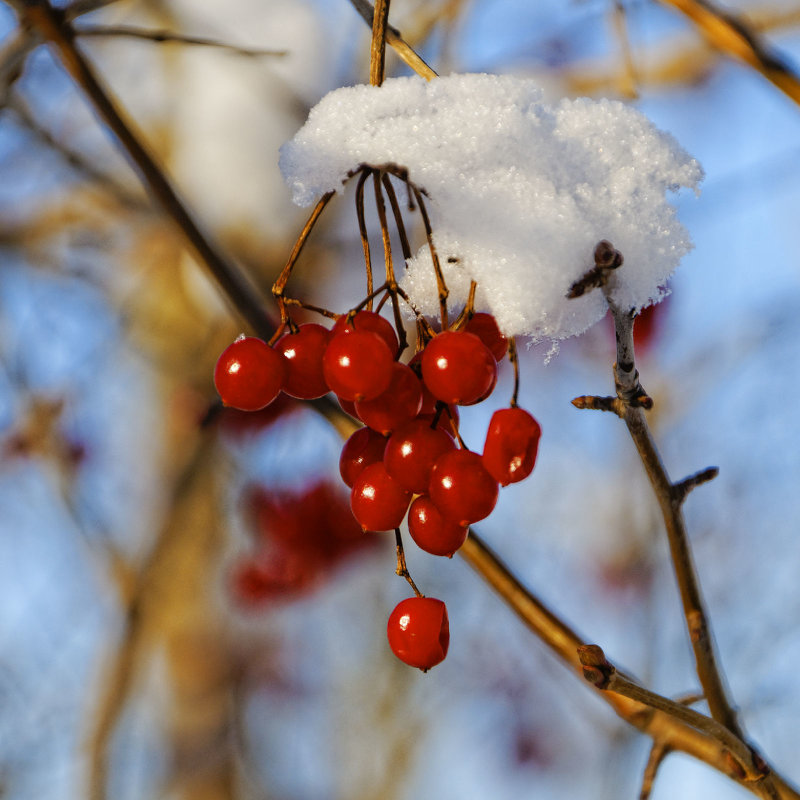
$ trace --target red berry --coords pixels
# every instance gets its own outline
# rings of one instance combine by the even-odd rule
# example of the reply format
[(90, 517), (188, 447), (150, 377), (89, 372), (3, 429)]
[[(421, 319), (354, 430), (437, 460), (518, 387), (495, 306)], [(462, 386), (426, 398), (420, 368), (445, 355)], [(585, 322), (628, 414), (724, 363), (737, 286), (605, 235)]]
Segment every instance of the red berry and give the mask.
[(233, 342), (219, 357), (214, 371), (214, 383), (224, 405), (245, 411), (257, 411), (269, 405), (279, 394), (285, 382), (288, 372), (288, 363), (282, 354), (271, 348), (262, 340), (254, 337), (242, 337)]
[(530, 475), (534, 467), (541, 433), (541, 428), (533, 416), (519, 407), (499, 409), (492, 416), (488, 430), (483, 453), (483, 464), (492, 477), (504, 486), (522, 480)]
[(385, 531), (397, 528), (402, 522), (411, 500), (411, 493), (388, 475), (382, 462), (377, 462), (367, 467), (359, 474), (354, 483), (351, 495), (351, 508), (356, 519), (364, 530)]
[(450, 557), (462, 546), (468, 535), (468, 527), (448, 520), (443, 517), (431, 499), (426, 495), (421, 495), (412, 502), (408, 514), (408, 525), (411, 536), (417, 545), (423, 550), (433, 555)]
[(507, 338), (502, 334), (493, 315), (487, 313), (477, 312), (466, 324), (464, 330), (479, 337), (484, 344), (492, 353), (498, 363), (506, 356), (508, 345)]
[(354, 316), (351, 322), (347, 324), (347, 315), (341, 315), (336, 321), (332, 329), (332, 334), (336, 335), (353, 332), (357, 330), (366, 330), (377, 334), (385, 341), (391, 352), (393, 358), (396, 357), (399, 347), (399, 342), (393, 326), (386, 318), (375, 312), (367, 311), (359, 311)]
[(434, 337), (427, 345), (422, 355), (422, 374), (425, 384), (436, 398), (445, 402), (467, 405), (477, 401), (491, 391), (497, 376), (497, 364), (492, 354), (476, 335), (466, 332), (446, 331)]
[(497, 501), (499, 488), (498, 483), (484, 468), (481, 457), (476, 453), (463, 449), (445, 453), (437, 459), (432, 470), (429, 495), (443, 517), (464, 526), (471, 524), (487, 517), (493, 509)]
[(368, 466), (382, 460), (387, 441), (385, 437), (368, 427), (363, 427), (353, 433), (342, 448), (339, 464), (341, 477), (347, 486), (352, 487), (359, 474)]
[(331, 335), (330, 331), (319, 324), (309, 323), (299, 326), (298, 332), (286, 334), (278, 341), (276, 348), (287, 359), (289, 367), (288, 374), (283, 390), (287, 394), (298, 399), (313, 399), (321, 397), (328, 392), (329, 388), (323, 374), (322, 359)]
[(432, 428), (430, 421), (418, 418), (407, 423), (396, 429), (387, 442), (383, 458), (387, 473), (408, 490), (417, 493), (427, 493), (433, 465), (440, 455), (456, 448), (454, 440), (442, 428)]
[(377, 431), (387, 434), (403, 423), (417, 416), (422, 402), (422, 392), (421, 383), (414, 373), (407, 365), (395, 362), (390, 383), (386, 390), (377, 397), (370, 400), (356, 401), (355, 409), (359, 418), (367, 425)]
[(442, 662), (447, 654), (450, 636), (448, 615), (445, 604), (441, 600), (425, 597), (412, 597), (400, 602), (390, 615), (387, 626), (387, 634), (390, 646), (393, 652), (400, 660), (409, 665), (425, 671)]
[(358, 401), (375, 398), (387, 388), (391, 380), (394, 362), (389, 348), (380, 336), (366, 330), (332, 336), (323, 358), (323, 371), (325, 379), (332, 390), (338, 395), (346, 400)]

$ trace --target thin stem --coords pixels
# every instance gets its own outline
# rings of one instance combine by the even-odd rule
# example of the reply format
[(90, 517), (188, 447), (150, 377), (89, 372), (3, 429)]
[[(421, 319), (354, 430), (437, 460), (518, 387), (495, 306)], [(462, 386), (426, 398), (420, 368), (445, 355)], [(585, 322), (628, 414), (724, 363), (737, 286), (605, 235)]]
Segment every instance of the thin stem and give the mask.
[(398, 527), (395, 530), (397, 563), (396, 570), (396, 574), (407, 581), (417, 597), (422, 597), (423, 595), (413, 580), (408, 570), (404, 550), (401, 533)]
[[(402, 60), (417, 74), (429, 80), (437, 77), (437, 73), (406, 43), (399, 31), (391, 26), (387, 25), (385, 37), (386, 42), (391, 46)], [(349, 0), (370, 28), (374, 28), (374, 10), (368, 0)]]
[(204, 37), (191, 36), (164, 30), (154, 30), (125, 25), (111, 26), (87, 25), (83, 24), (75, 28), (75, 35), (85, 37), (113, 37), (134, 38), (159, 43), (174, 43), (223, 49), (233, 54), (245, 57), (282, 57), (288, 55), (288, 51), (242, 47)]
[(180, 229), (190, 247), (207, 267), (235, 308), (258, 334), (267, 340), (272, 335), (275, 325), (266, 312), (261, 297), (237, 265), (228, 259), (194, 219), (164, 171), (151, 154), (121, 108), (113, 99), (75, 43), (75, 33), (62, 11), (51, 6), (47, 0), (16, 0), (13, 4), (21, 16), (23, 23), (37, 32), (55, 51), (63, 66), (83, 92), (95, 112), (113, 134), (118, 145), (134, 167), (148, 190)]
[(384, 251), (386, 282), (391, 291), (396, 285), (396, 281), (394, 273), (391, 242), (381, 184), (380, 172), (374, 171), (373, 174), (376, 208), (378, 214)]
[(440, 309), (440, 317), (442, 330), (448, 330), (448, 319), (447, 298), (449, 293), (442, 273), (437, 251), (433, 240), (432, 229), (425, 204), (423, 198), (422, 192), (415, 186), (413, 190), (420, 212), (425, 230), (427, 243), (429, 248), (437, 283), (437, 287)]
[(382, 182), (386, 193), (389, 199), (397, 230), (404, 258), (405, 261), (411, 258), (412, 254), (403, 219), (395, 191), (388, 174), (382, 174)]
[(513, 408), (517, 407), (520, 381), (519, 363), (516, 345), (516, 341), (515, 337), (509, 337), (507, 341), (508, 352), (509, 360), (513, 367), (514, 375), (514, 384), (512, 397), (509, 405)]
[(294, 266), (300, 255), (315, 225), (328, 203), (334, 195), (335, 191), (329, 191), (320, 198), (300, 233), (290, 254), (286, 264), (273, 285), (272, 292), (279, 305), (282, 323), (286, 321), (286, 314), (283, 299), (283, 293)]
[(383, 83), (385, 75), (385, 53), (390, 0), (375, 0), (372, 25), (372, 36), (370, 54), (370, 85), (379, 86)]
[(364, 185), (371, 171), (369, 168), (363, 167), (356, 188), (355, 198), (357, 218), (364, 256), (367, 282), (367, 294), (370, 299), (367, 306), (368, 311), (372, 309), (373, 277), (370, 246), (365, 218), (364, 207)]

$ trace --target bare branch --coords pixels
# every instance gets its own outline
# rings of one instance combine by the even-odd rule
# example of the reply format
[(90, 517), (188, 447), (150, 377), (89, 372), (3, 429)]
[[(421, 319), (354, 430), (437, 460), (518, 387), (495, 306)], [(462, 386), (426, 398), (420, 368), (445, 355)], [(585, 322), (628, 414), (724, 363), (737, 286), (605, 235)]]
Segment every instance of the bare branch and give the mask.
[[(406, 64), (419, 75), (429, 80), (437, 77), (437, 73), (414, 51), (402, 37), (399, 31), (391, 26), (386, 27), (386, 41)], [(351, 3), (364, 20), (371, 30), (373, 26), (374, 9), (367, 0), (350, 0)]]
[(74, 29), (75, 35), (83, 37), (116, 37), (135, 38), (156, 43), (173, 43), (222, 49), (236, 55), (252, 58), (265, 57), (282, 57), (288, 55), (288, 51), (243, 47), (204, 37), (191, 36), (164, 30), (153, 30), (131, 26), (114, 26), (82, 25)]
[(707, 0), (660, 0), (666, 5), (674, 7), (692, 20), (702, 34), (713, 47), (728, 55), (744, 62), (763, 75), (796, 103), (800, 104), (800, 79), (781, 57), (769, 49), (760, 38), (743, 20), (731, 13), (720, 10)]
[(75, 33), (62, 11), (53, 7), (48, 0), (12, 0), (22, 17), (24, 23), (50, 44), (63, 66), (80, 88), (96, 113), (114, 135), (115, 140), (134, 167), (146, 187), (182, 232), (187, 243), (205, 265), (234, 306), (259, 335), (268, 340), (276, 326), (265, 311), (263, 301), (241, 269), (224, 255), (207, 233), (203, 231), (178, 194), (162, 167), (158, 164), (121, 108), (112, 97), (78, 47), (75, 41)]

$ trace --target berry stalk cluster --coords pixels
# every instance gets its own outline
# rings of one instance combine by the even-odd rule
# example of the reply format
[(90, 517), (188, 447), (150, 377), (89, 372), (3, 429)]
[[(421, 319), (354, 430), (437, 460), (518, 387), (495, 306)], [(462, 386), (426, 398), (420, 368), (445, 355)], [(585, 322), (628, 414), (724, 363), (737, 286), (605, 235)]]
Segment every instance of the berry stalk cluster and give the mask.
[[(405, 576), (416, 594), (400, 603), (389, 618), (387, 631), (391, 649), (402, 661), (425, 671), (445, 659), (449, 641), (449, 621), (443, 601), (423, 596), (406, 570), (400, 528), (405, 519), (413, 542), (429, 554), (451, 557), (467, 539), (469, 526), (489, 516), (496, 504), (500, 487), (523, 480), (534, 468), (541, 430), (533, 416), (517, 405), (518, 365), (513, 339), (507, 341), (490, 314), (473, 311), (474, 286), (467, 308), (449, 325), (446, 298), (421, 192), (409, 183), (418, 201), (437, 275), (441, 301), (440, 331), (416, 314), (417, 339), (414, 355), (406, 360), (407, 336), (398, 307), (405, 295), (395, 282), (382, 191), (389, 197), (405, 254), (409, 248), (396, 197), (385, 172), (364, 167), (358, 184), (356, 203), (364, 247), (368, 286), (368, 297), (351, 311), (339, 315), (287, 298), (283, 292), (290, 271), (313, 224), (327, 202), (327, 196), (318, 204), (274, 290), (281, 312), (282, 324), (270, 342), (242, 335), (221, 354), (214, 373), (215, 385), (224, 404), (250, 412), (266, 407), (281, 394), (308, 401), (333, 392), (344, 411), (363, 425), (343, 445), (339, 464), (341, 477), (350, 490), (350, 508), (362, 531), (396, 531), (399, 574)], [(510, 405), (493, 412), (481, 454), (468, 448), (460, 435), (458, 407), (486, 401), (496, 386), (499, 362), (509, 353), (516, 382)], [(386, 260), (387, 282), (374, 292), (366, 228), (363, 222), (363, 186), (370, 173), (374, 178)], [(336, 320), (331, 328), (315, 323), (296, 324), (287, 310), (291, 305), (307, 307)], [(385, 302), (392, 301), (394, 324), (379, 312)], [(373, 298), (380, 297), (378, 312), (371, 309)], [(408, 178), (395, 170), (394, 177)]]

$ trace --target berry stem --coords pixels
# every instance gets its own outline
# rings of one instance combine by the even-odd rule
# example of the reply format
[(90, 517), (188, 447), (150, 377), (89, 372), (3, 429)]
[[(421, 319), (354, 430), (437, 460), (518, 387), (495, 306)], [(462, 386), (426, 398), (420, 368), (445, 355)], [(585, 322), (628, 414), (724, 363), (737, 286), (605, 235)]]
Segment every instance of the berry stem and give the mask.
[(412, 254), (404, 223), (395, 191), (388, 174), (382, 171), (381, 178), (384, 189), (388, 197), (394, 218), (403, 253), (404, 260), (411, 258)]
[(448, 329), (448, 319), (447, 298), (449, 293), (442, 272), (437, 251), (433, 241), (432, 229), (425, 204), (420, 190), (415, 185), (413, 189), (424, 225), (427, 241), (431, 256), (436, 278), (440, 309), (441, 327), (443, 331)]
[(510, 407), (513, 408), (517, 407), (520, 378), (519, 369), (519, 364), (515, 337), (509, 337), (508, 342), (508, 350), (509, 360), (513, 366), (514, 376), (514, 386), (512, 396), (510, 403)]
[(401, 533), (399, 528), (395, 528), (397, 562), (396, 571), (397, 576), (403, 577), (407, 581), (417, 597), (424, 597), (413, 580), (408, 570), (406, 561)]
[(335, 192), (330, 190), (321, 197), (300, 233), (291, 252), (286, 264), (272, 288), (272, 293), (278, 303), (281, 315), (281, 321), (285, 322), (287, 318), (283, 293), (295, 263), (299, 257), (306, 242), (317, 221)]
[(373, 278), (370, 247), (364, 211), (364, 185), (371, 172), (369, 168), (365, 166), (361, 168), (361, 173), (357, 184), (355, 196), (356, 210), (360, 236), (364, 253), (364, 257), (367, 281), (367, 293), (368, 299), (367, 306), (367, 310), (372, 311), (373, 287)]

